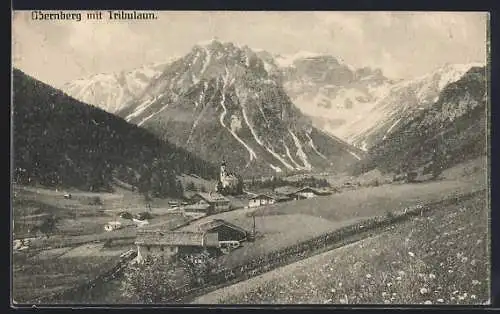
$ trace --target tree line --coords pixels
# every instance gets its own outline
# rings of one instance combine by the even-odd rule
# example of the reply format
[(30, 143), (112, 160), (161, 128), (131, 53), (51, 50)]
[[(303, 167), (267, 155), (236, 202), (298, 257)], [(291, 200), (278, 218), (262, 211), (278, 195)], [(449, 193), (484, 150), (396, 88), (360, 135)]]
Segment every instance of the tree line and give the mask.
[(257, 179), (253, 178), (245, 185), (250, 189), (268, 188), (273, 189), (280, 187), (287, 186), (291, 186), (299, 188), (301, 187), (308, 186), (314, 188), (321, 188), (332, 187), (326, 179), (321, 179), (311, 176), (305, 177), (298, 180), (289, 180), (279, 177), (274, 177), (262, 180)]

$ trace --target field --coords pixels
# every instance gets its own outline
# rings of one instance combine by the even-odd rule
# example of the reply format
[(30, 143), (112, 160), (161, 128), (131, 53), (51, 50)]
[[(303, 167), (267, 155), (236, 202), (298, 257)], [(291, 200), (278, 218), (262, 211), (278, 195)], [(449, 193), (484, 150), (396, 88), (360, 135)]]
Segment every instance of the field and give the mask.
[[(14, 186), (14, 208), (15, 238), (26, 236), (33, 237), (29, 249), (14, 253), (14, 299), (19, 302), (64, 289), (89, 280), (116, 263), (120, 254), (132, 247), (136, 232), (135, 227), (121, 229), (111, 232), (104, 232), (104, 224), (115, 219), (117, 213), (125, 210), (133, 213), (145, 211), (146, 202), (140, 194), (118, 189), (115, 193), (87, 193), (72, 191), (72, 199), (64, 199), (64, 192), (30, 187)], [(441, 181), (410, 184), (389, 184), (376, 187), (363, 187), (333, 195), (304, 200), (281, 203), (269, 206), (249, 209), (243, 208), (200, 219), (194, 224), (217, 218), (226, 220), (250, 231), (253, 225), (252, 215), (255, 214), (257, 237), (255, 242), (247, 242), (230, 254), (221, 257), (221, 262), (230, 267), (262, 255), (300, 242), (364, 219), (385, 214), (397, 209), (423, 202), (431, 202), (486, 188), (486, 179), (476, 163), (449, 170)], [(48, 238), (28, 233), (28, 229), (37, 224), (49, 214), (59, 218), (56, 231)], [(155, 199), (150, 202), (154, 218), (150, 220), (150, 225), (161, 225), (168, 221), (168, 200)], [(112, 302), (116, 299), (118, 285), (111, 284), (99, 296), (103, 301)], [(356, 264), (357, 260), (348, 259), (350, 255), (367, 260), (381, 257), (362, 255), (359, 250), (338, 259), (336, 263)], [(383, 244), (402, 240), (394, 235), (383, 234), (379, 243), (380, 251), (384, 249)], [(103, 245), (109, 239), (123, 241), (122, 245), (112, 248)], [(102, 204), (90, 206), (89, 201), (98, 196)], [(314, 268), (319, 269), (330, 262), (318, 262)], [(181, 229), (188, 230), (195, 228), (192, 224)], [(413, 227), (405, 224), (401, 232)], [(435, 224), (439, 225), (440, 217), (436, 217)], [(299, 298), (292, 302), (307, 302)]]
[[(71, 191), (72, 199), (65, 199), (64, 194), (68, 191), (58, 191), (34, 187), (14, 186), (13, 212), (14, 224), (14, 238), (30, 237), (29, 249), (13, 252), (13, 298), (18, 302), (25, 302), (84, 283), (117, 264), (120, 254), (133, 247), (133, 243), (136, 233), (136, 227), (128, 227), (109, 232), (104, 232), (104, 225), (116, 218), (116, 214), (124, 210), (134, 213), (145, 211), (145, 203), (142, 196), (125, 190), (119, 190), (115, 193), (91, 193)], [(47, 239), (39, 233), (27, 232), (49, 215), (53, 215), (59, 218), (54, 231)], [(150, 220), (151, 224), (164, 223), (168, 212), (163, 206), (168, 200), (155, 200), (151, 202), (154, 218)], [(103, 246), (109, 239), (129, 239), (128, 243), (111, 248)], [(99, 198), (102, 204), (90, 206), (90, 202), (95, 197)]]
[[(253, 225), (252, 215), (255, 214), (256, 231), (259, 235), (254, 243), (245, 242), (243, 247), (236, 249), (230, 254), (222, 257), (220, 261), (229, 266), (238, 265), (248, 260), (262, 255), (297, 243), (370, 217), (379, 216), (395, 210), (420, 203), (434, 202), (485, 188), (487, 184), (482, 173), (477, 173), (473, 176), (459, 177), (455, 176), (453, 180), (444, 179), (440, 181), (409, 184), (397, 184), (383, 185), (376, 187), (364, 187), (338, 194), (305, 200), (287, 202), (255, 208), (241, 209), (223, 213), (201, 219), (196, 223), (202, 223), (212, 219), (223, 219), (250, 231)], [(186, 230), (196, 229), (195, 224), (182, 228)]]
[(207, 304), (217, 303), (222, 304), (265, 303), (283, 304), (287, 303), (344, 304), (413, 304), (482, 304), (489, 301), (489, 237), (488, 218), (489, 212), (486, 192), (472, 199), (442, 208), (435, 209), (425, 215), (395, 226), (380, 235), (331, 251), (306, 259), (223, 289), (218, 290), (198, 298), (194, 303)]
[(18, 258), (18, 253), (14, 253), (13, 291), (12, 296), (15, 301), (20, 303), (32, 301), (34, 299), (64, 290), (88, 282), (104, 271), (113, 267), (118, 262), (120, 251), (113, 254), (108, 253), (103, 255), (94, 254), (83, 256), (77, 254), (73, 255), (69, 252), (64, 251), (60, 252), (44, 252), (40, 257), (36, 256), (22, 261), (22, 257)]
[(383, 214), (388, 211), (413, 205), (422, 202), (431, 202), (485, 188), (486, 184), (486, 179), (483, 175), (479, 174), (473, 177), (450, 180), (444, 179), (439, 181), (410, 184), (397, 184), (383, 185), (376, 187), (364, 187), (334, 195), (290, 202), (280, 203), (270, 206), (261, 208), (255, 211), (256, 215), (270, 216), (275, 215), (306, 214), (332, 221), (341, 221), (360, 218), (365, 218)]

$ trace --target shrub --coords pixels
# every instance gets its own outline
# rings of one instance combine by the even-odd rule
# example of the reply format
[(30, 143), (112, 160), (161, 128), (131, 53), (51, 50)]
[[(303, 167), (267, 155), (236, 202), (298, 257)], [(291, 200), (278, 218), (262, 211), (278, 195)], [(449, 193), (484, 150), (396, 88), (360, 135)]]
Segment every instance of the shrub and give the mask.
[(385, 214), (385, 216), (386, 218), (391, 220), (394, 219), (395, 216), (393, 212), (388, 210), (387, 210)]
[(133, 215), (129, 212), (125, 211), (123, 212), (121, 212), (120, 215), (121, 218), (126, 219), (132, 220), (133, 219)]
[(139, 265), (134, 269), (129, 269), (125, 274), (121, 289), (124, 295), (132, 298), (136, 298), (140, 303), (155, 303), (168, 301), (174, 292), (177, 286), (175, 273), (179, 268), (177, 264), (168, 262), (164, 263), (160, 260), (154, 260), (147, 258), (143, 264)]
[(147, 212), (142, 212), (136, 215), (137, 220), (138, 219), (141, 220), (152, 219), (153, 217), (153, 215), (151, 213)]
[(102, 201), (99, 196), (95, 196), (90, 198), (89, 205), (102, 205)]

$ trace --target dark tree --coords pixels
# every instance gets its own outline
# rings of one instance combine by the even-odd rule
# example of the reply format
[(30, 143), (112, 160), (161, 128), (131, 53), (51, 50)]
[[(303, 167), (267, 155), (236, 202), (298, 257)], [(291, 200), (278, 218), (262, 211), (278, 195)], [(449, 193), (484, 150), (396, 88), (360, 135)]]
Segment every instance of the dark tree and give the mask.
[(42, 233), (48, 238), (57, 230), (57, 223), (59, 220), (59, 218), (52, 215), (51, 215), (46, 218), (38, 228), (38, 230)]
[(243, 194), (243, 190), (244, 186), (243, 178), (240, 176), (238, 176), (237, 185), (236, 183), (235, 192), (236, 195), (240, 195)]
[(195, 185), (194, 182), (191, 181), (187, 183), (186, 186), (186, 190), (192, 191), (196, 191), (197, 190)]

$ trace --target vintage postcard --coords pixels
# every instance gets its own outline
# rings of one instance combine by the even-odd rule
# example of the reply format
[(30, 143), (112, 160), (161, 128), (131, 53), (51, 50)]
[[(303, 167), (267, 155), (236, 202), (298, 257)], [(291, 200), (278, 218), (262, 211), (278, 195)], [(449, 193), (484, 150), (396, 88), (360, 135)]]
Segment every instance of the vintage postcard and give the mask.
[(489, 15), (482, 12), (288, 12), (272, 11), (13, 11), (12, 186), (12, 306), (55, 304), (287, 304), (490, 305), (489, 144)]

